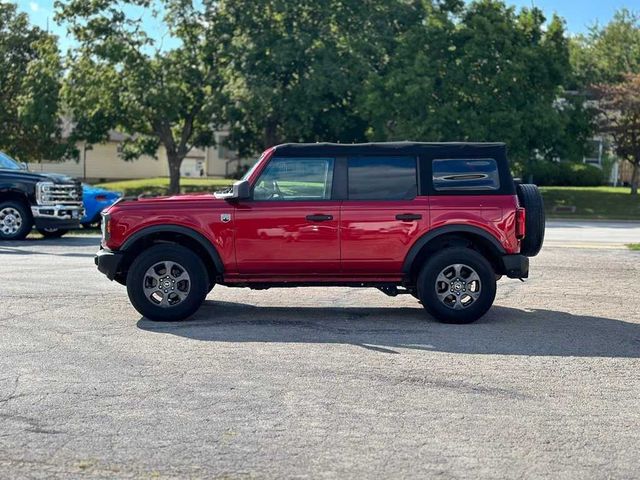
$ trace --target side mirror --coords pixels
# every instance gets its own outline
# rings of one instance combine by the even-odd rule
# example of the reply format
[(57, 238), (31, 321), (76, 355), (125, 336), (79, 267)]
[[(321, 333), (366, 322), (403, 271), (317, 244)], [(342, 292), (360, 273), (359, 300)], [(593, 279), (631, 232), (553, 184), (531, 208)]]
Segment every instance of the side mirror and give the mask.
[(214, 193), (215, 198), (219, 199), (232, 200), (237, 200), (248, 199), (251, 195), (249, 182), (245, 180), (241, 180), (234, 183), (232, 187), (227, 189), (223, 191)]
[(23, 170), (28, 171), (28, 167), (27, 163), (23, 162), (19, 162), (21, 163), (19, 165), (21, 170)]
[(232, 189), (232, 198), (240, 200), (243, 199), (248, 199), (251, 195), (249, 182), (246, 180), (242, 180), (234, 183)]

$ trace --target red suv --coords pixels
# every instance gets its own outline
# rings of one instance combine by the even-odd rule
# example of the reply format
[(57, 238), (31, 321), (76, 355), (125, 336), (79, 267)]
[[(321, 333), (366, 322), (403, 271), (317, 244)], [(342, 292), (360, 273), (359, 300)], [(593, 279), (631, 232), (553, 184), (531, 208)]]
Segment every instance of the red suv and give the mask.
[(101, 249), (95, 259), (100, 272), (126, 286), (132, 305), (143, 315), (153, 320), (181, 320), (195, 313), (215, 284), (260, 289), (275, 287), (327, 286), (376, 287), (387, 295), (410, 294), (419, 299), (428, 312), (443, 322), (468, 323), (480, 318), (492, 305), (496, 292), (496, 282), (500, 277), (527, 278), (530, 258), (540, 251), (544, 234), (544, 216), (541, 197), (534, 185), (515, 185), (508, 167), (504, 143), (402, 143), (338, 144), (286, 144), (268, 149), (246, 176), (224, 192), (157, 198), (131, 198), (118, 202), (103, 213)]

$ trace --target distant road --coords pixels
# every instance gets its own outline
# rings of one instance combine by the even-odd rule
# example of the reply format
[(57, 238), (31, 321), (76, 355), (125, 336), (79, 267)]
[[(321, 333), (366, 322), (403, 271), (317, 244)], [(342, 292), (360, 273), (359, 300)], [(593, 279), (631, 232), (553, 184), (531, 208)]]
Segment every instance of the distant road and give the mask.
[(548, 220), (546, 226), (545, 246), (554, 246), (614, 248), (619, 248), (629, 243), (640, 243), (640, 222), (614, 222), (580, 221)]

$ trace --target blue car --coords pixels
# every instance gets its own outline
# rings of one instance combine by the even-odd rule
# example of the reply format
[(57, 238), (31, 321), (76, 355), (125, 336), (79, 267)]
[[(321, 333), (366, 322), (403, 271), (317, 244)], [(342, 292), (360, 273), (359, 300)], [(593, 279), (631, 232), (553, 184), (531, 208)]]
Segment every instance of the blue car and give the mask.
[(81, 220), (83, 227), (90, 228), (96, 226), (100, 221), (100, 214), (102, 210), (113, 204), (116, 200), (123, 195), (119, 192), (115, 192), (98, 187), (86, 184), (83, 184), (83, 204), (85, 211), (85, 215)]

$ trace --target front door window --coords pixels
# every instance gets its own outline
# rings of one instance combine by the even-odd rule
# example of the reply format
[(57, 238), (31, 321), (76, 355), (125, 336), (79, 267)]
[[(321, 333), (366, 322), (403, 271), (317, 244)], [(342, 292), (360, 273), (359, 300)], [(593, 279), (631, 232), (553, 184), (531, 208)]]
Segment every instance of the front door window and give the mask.
[(253, 194), (253, 199), (257, 201), (301, 201), (330, 200), (332, 191), (334, 158), (274, 158), (269, 163), (257, 182)]

